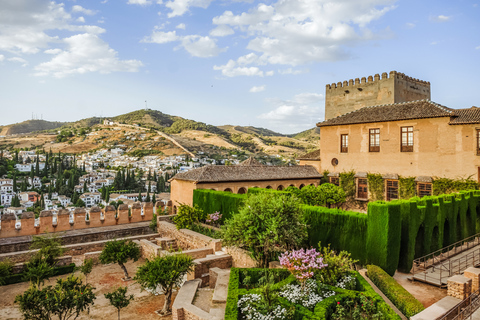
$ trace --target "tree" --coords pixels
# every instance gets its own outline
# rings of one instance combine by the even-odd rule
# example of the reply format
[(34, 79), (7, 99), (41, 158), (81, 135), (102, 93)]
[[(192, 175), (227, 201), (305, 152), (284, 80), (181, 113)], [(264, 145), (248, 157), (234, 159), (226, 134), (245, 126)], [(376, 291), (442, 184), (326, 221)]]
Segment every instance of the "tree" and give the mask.
[(260, 193), (247, 198), (244, 205), (235, 216), (229, 219), (222, 229), (224, 241), (225, 245), (235, 245), (241, 248), (247, 249), (262, 268), (268, 267), (268, 263), (276, 258), (281, 252), (299, 248), (307, 237), (307, 228), (304, 222), (300, 206), (301, 202), (293, 195), (279, 195), (272, 193)]
[(54, 273), (53, 266), (48, 264), (46, 260), (42, 259), (43, 260), (32, 260), (28, 262), (25, 266), (25, 270), (23, 272), (23, 281), (30, 281), (30, 284), (37, 288), (39, 288), (41, 284), (43, 284), (45, 280), (49, 279)]
[(156, 202), (156, 197), (155, 193), (153, 193), (152, 198), (152, 200), (151, 200), (154, 206), (155, 206)]
[(24, 319), (53, 320), (53, 316), (57, 316), (59, 320), (77, 319), (81, 312), (88, 309), (94, 304), (95, 295), (93, 292), (94, 288), (89, 284), (83, 285), (81, 280), (73, 275), (65, 279), (58, 279), (54, 287), (50, 286), (40, 289), (34, 286), (30, 286), (23, 294), (16, 296), (15, 303), (18, 303), (20, 310), (24, 315)]
[(79, 197), (75, 204), (75, 207), (85, 207), (85, 202), (80, 198)]
[(110, 198), (110, 194), (109, 189), (108, 187), (104, 187), (106, 188), (105, 195), (105, 201), (107, 204)]
[(322, 204), (331, 207), (331, 205), (333, 205), (337, 206), (342, 203), (344, 203), (346, 199), (346, 195), (344, 190), (340, 187), (329, 183), (321, 184), (318, 188), (320, 192), (322, 195)]
[(180, 204), (177, 211), (177, 216), (173, 218), (174, 223), (175, 222), (177, 229), (190, 229), (193, 224), (198, 223), (206, 218), (206, 215), (202, 209), (196, 204), (193, 207), (185, 204)]
[(134, 295), (131, 295), (127, 296), (126, 293), (128, 288), (126, 287), (120, 287), (109, 293), (104, 294), (105, 298), (109, 300), (111, 305), (115, 307), (117, 310), (118, 316), (118, 320), (120, 320), (120, 311), (121, 309), (126, 307), (129, 305), (130, 301), (134, 299)]
[(34, 250), (38, 249), (38, 250), (32, 259), (35, 260), (40, 260), (44, 259), (49, 265), (53, 266), (55, 263), (56, 258), (57, 258), (63, 254), (65, 250), (62, 246), (61, 241), (58, 235), (44, 235), (40, 236), (33, 236), (31, 245), (30, 246), (30, 250)]
[(11, 202), (11, 206), (14, 207), (20, 207), (20, 201), (17, 195), (15, 195), (12, 200)]
[(3, 285), (5, 282), (5, 278), (11, 275), (13, 270), (14, 263), (8, 258), (0, 262), (0, 285)]
[(126, 281), (131, 279), (128, 274), (128, 272), (124, 264), (129, 260), (137, 261), (141, 256), (140, 249), (137, 244), (131, 241), (123, 240), (113, 240), (106, 243), (104, 248), (99, 258), (102, 264), (114, 263), (118, 263), (124, 272), (125, 276), (124, 280)]
[(192, 257), (182, 254), (174, 254), (172, 255), (160, 256), (151, 261), (147, 259), (146, 263), (138, 268), (135, 279), (141, 286), (144, 289), (148, 289), (154, 292), (156, 291), (158, 286), (160, 285), (165, 294), (165, 303), (159, 314), (166, 315), (172, 312), (170, 307), (173, 289), (181, 285), (185, 274), (192, 270), (194, 265)]
[(138, 200), (136, 201), (142, 202), (141, 188), (140, 190), (139, 188)]
[(90, 259), (84, 259), (83, 264), (79, 267), (80, 271), (84, 274), (85, 278), (85, 282), (87, 285), (87, 277), (89, 273), (91, 273), (93, 266), (93, 262), (94, 262), (92, 258), (88, 258)]

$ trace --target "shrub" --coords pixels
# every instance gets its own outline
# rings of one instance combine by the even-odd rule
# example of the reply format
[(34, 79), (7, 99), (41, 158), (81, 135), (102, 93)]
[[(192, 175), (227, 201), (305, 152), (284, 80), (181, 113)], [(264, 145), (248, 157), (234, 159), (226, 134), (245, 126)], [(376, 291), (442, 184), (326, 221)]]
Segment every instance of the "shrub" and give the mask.
[(99, 259), (102, 264), (118, 263), (124, 272), (125, 276), (125, 280), (130, 279), (126, 268), (124, 264), (129, 260), (137, 261), (141, 255), (139, 246), (135, 243), (131, 241), (123, 240), (114, 240), (106, 242), (104, 248), (101, 253)]
[(372, 281), (392, 302), (404, 315), (408, 318), (424, 310), (424, 306), (400, 285), (389, 275), (382, 269), (380, 267), (372, 265), (368, 265), (367, 268), (368, 276)]
[(335, 251), (330, 248), (330, 244), (327, 246), (322, 248), (320, 242), (318, 245), (321, 250), (320, 250), (323, 261), (326, 265), (326, 267), (315, 271), (315, 275), (316, 279), (321, 282), (330, 285), (334, 285), (343, 277), (347, 275), (354, 269), (354, 264), (358, 261), (351, 258), (349, 253), (345, 251), (342, 251), (337, 255)]
[(12, 274), (13, 268), (14, 263), (9, 259), (5, 259), (7, 260), (0, 261), (0, 285), (3, 285), (7, 277), (8, 277)]
[(177, 229), (189, 229), (193, 224), (205, 219), (205, 214), (203, 210), (199, 206), (195, 204), (193, 207), (185, 204), (182, 204), (178, 207), (177, 216), (173, 218), (174, 223), (175, 222)]

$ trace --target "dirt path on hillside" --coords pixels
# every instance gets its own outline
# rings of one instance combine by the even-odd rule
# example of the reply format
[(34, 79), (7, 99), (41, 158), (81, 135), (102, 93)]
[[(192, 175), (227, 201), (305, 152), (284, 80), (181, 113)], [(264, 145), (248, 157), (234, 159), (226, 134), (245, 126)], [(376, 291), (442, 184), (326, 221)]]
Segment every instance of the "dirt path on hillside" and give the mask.
[[(171, 320), (171, 316), (167, 317), (160, 317), (153, 312), (162, 308), (164, 301), (164, 295), (160, 295), (156, 296), (146, 291), (141, 291), (139, 284), (134, 281), (122, 282), (123, 273), (119, 266), (114, 263), (109, 265), (100, 265), (94, 266), (92, 272), (88, 277), (88, 282), (92, 284), (96, 289), (94, 291), (97, 297), (94, 304), (89, 313), (84, 313), (77, 319), (86, 320), (88, 319), (117, 320), (117, 312), (115, 308), (110, 305), (104, 294), (119, 286), (128, 286), (127, 294), (134, 294), (135, 298), (127, 308), (121, 310), (121, 319), (164, 320)], [(16, 295), (23, 293), (29, 287), (27, 282), (0, 287), (0, 319), (6, 320), (23, 319), (22, 315), (14, 301)], [(126, 264), (127, 269), (130, 275), (134, 277), (137, 267), (143, 264), (144, 260), (142, 259), (134, 263), (130, 262)], [(55, 285), (56, 279), (68, 277), (67, 275), (52, 278), (44, 285)], [(84, 276), (77, 272), (76, 275)], [(173, 298), (177, 295), (174, 291)]]

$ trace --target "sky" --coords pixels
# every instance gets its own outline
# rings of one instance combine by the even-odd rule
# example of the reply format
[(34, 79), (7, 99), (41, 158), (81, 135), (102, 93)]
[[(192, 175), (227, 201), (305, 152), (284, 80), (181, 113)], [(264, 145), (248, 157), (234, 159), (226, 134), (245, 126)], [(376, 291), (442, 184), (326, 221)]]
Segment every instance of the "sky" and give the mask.
[(161, 112), (215, 125), (240, 125), (262, 127), (286, 134), (296, 133), (311, 128), (324, 119), (325, 85), (395, 70), (409, 76), (431, 82), (432, 100), (450, 108), (468, 108), (475, 105), (480, 106), (480, 0), (143, 0), (0, 0), (0, 126), (34, 118), (52, 121), (74, 121), (94, 116), (111, 117), (147, 107)]

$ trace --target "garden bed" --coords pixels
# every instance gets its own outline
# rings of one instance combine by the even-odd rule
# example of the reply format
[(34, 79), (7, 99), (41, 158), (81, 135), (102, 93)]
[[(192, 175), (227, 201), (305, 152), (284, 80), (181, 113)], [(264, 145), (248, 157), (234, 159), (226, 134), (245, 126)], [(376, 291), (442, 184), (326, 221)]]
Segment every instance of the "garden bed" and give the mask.
[[(225, 320), (253, 319), (252, 315), (256, 313), (251, 309), (260, 308), (263, 312), (270, 307), (271, 311), (269, 319), (316, 319), (320, 320), (327, 319), (353, 319), (348, 316), (356, 310), (361, 314), (365, 314), (364, 319), (373, 319), (380, 313), (384, 316), (378, 319), (401, 319), (398, 315), (391, 309), (358, 272), (353, 271), (346, 277), (340, 280), (336, 286), (329, 286), (312, 279), (306, 280), (304, 289), (299, 285), (298, 280), (285, 269), (251, 269), (231, 268), (228, 295), (225, 316)], [(270, 279), (271, 285), (264, 286), (265, 279)], [(341, 317), (334, 318), (334, 314)]]

